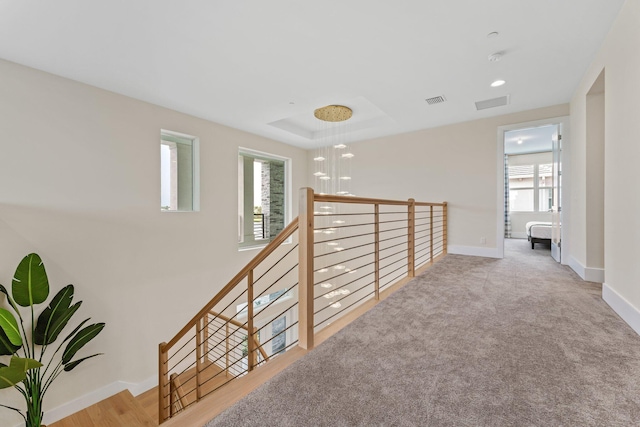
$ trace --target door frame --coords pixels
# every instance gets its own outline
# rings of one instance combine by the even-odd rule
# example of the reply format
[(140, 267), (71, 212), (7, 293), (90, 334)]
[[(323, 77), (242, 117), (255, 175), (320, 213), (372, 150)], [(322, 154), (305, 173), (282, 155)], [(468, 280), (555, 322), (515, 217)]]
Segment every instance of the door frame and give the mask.
[(570, 166), (569, 161), (569, 154), (570, 116), (556, 117), (501, 126), (497, 127), (497, 161), (496, 165), (497, 177), (497, 211), (496, 234), (496, 254), (497, 258), (504, 258), (504, 206), (505, 200), (504, 191), (505, 181), (504, 158), (504, 141), (505, 133), (516, 130), (538, 127), (546, 125), (561, 125), (562, 143), (563, 149), (561, 153), (561, 159), (563, 166), (563, 172), (561, 198), (562, 214), (563, 219), (561, 233), (562, 250), (567, 254), (568, 243), (565, 238), (569, 235), (567, 231), (567, 221), (570, 209), (568, 196), (566, 197), (568, 187), (570, 186), (569, 175)]

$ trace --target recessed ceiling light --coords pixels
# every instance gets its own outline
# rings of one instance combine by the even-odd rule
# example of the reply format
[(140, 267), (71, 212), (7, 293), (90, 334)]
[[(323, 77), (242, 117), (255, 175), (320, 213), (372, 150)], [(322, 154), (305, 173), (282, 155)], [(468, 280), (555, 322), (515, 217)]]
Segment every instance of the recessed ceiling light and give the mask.
[(322, 176), (326, 175), (325, 173), (321, 172), (315, 172), (314, 175), (317, 176)]
[(504, 80), (494, 80), (496, 81), (492, 82), (490, 86), (493, 87), (498, 87), (503, 85), (507, 82)]
[(334, 148), (339, 149), (343, 149), (347, 147), (345, 144), (337, 144), (339, 145), (334, 145)]
[(325, 159), (324, 157), (320, 156), (318, 157), (316, 157), (312, 160), (317, 161), (324, 161)]
[(517, 142), (517, 144), (522, 144), (523, 142), (522, 138), (521, 140), (520, 138)]
[(328, 176), (320, 176), (320, 179), (323, 180), (329, 180), (332, 179)]

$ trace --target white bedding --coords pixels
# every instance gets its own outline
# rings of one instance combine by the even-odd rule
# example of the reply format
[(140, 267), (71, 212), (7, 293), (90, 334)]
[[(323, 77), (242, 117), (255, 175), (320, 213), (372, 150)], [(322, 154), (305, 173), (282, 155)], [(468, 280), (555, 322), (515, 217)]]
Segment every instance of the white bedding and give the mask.
[(552, 235), (552, 222), (541, 222), (534, 221), (526, 223), (526, 228), (527, 236), (540, 239), (551, 239)]

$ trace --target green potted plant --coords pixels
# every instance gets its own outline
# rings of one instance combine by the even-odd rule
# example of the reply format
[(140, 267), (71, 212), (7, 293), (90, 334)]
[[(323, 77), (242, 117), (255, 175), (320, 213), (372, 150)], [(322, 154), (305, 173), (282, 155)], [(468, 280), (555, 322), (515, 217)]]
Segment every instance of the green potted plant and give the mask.
[[(0, 292), (5, 295), (9, 307), (16, 314), (17, 318), (6, 308), (0, 307), (0, 355), (10, 359), (8, 365), (0, 362), (0, 388), (15, 387), (25, 400), (26, 407), (25, 411), (2, 404), (0, 406), (18, 412), (24, 419), (27, 427), (40, 427), (43, 415), (42, 403), (44, 396), (56, 378), (61, 374), (72, 370), (86, 360), (102, 353), (75, 359), (76, 353), (103, 330), (105, 323), (98, 323), (85, 326), (89, 319), (85, 319), (67, 335), (60, 335), (71, 318), (80, 307), (82, 300), (72, 305), (74, 290), (73, 284), (66, 286), (55, 295), (48, 306), (36, 318), (35, 306), (44, 303), (49, 295), (49, 283), (43, 262), (37, 254), (32, 253), (24, 257), (17, 268), (12, 283), (12, 292), (10, 296), (5, 286), (0, 285)], [(19, 307), (28, 308), (25, 319)]]

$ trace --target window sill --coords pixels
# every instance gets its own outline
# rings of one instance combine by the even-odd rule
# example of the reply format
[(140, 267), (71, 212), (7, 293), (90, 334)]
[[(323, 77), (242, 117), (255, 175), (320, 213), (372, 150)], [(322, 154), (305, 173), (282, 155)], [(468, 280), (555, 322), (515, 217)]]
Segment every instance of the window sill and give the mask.
[[(264, 243), (258, 243), (250, 245), (243, 246), (239, 246), (238, 249), (239, 253), (240, 252), (255, 250), (260, 250), (266, 247), (271, 241), (268, 241)], [(290, 236), (287, 240), (282, 243), (284, 245), (291, 244), (292, 240)]]

